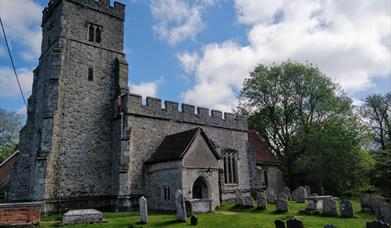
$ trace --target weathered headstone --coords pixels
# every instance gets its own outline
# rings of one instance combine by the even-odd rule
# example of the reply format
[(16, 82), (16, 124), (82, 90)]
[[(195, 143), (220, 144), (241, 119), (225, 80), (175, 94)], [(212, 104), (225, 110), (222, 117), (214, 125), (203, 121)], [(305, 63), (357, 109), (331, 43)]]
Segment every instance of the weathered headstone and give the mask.
[(373, 221), (371, 222), (367, 222), (366, 224), (366, 228), (390, 228), (390, 225), (388, 225), (384, 223), (381, 221)]
[(257, 207), (261, 209), (266, 209), (267, 205), (267, 201), (266, 196), (263, 192), (261, 192), (258, 194), (257, 201)]
[(287, 194), (283, 192), (282, 192), (280, 193), (279, 193), (277, 198), (281, 198), (287, 201), (289, 201), (289, 198)]
[(304, 187), (306, 190), (306, 196), (312, 195), (311, 194), (311, 190), (310, 186), (306, 185)]
[(71, 210), (67, 212), (63, 215), (62, 222), (62, 224), (87, 224), (101, 222), (103, 218), (102, 219), (102, 214), (100, 211), (93, 209), (82, 209), (80, 210)]
[(235, 200), (235, 205), (238, 206), (243, 207), (245, 205), (245, 201), (244, 198), (239, 196), (239, 198), (238, 196)]
[(316, 193), (313, 193), (309, 196), (320, 196)]
[(278, 198), (276, 201), (276, 210), (279, 212), (287, 212), (288, 210), (288, 201), (282, 198)]
[(336, 202), (332, 199), (327, 199), (323, 200), (323, 214), (327, 216), (337, 216), (337, 207)]
[(186, 215), (185, 204), (181, 190), (178, 189), (175, 194), (175, 199), (176, 211), (178, 220), (182, 221), (186, 221)]
[(277, 198), (275, 194), (271, 192), (267, 194), (267, 202), (273, 204), (276, 202), (276, 198)]
[(189, 217), (193, 215), (193, 206), (191, 201), (186, 200), (185, 203), (186, 213), (187, 217)]
[(287, 223), (287, 228), (304, 228), (304, 225), (302, 221), (295, 218), (292, 218), (288, 220)]
[(291, 194), (292, 194), (289, 188), (290, 187), (285, 186), (283, 189), (283, 192), (288, 196), (288, 200), (292, 200), (292, 198)]
[(257, 199), (258, 193), (257, 191), (253, 190), (249, 192), (251, 193), (250, 194), (253, 199)]
[(140, 217), (140, 221), (141, 223), (146, 224), (148, 223), (148, 217), (147, 202), (146, 198), (143, 196), (139, 198), (139, 207)]
[(194, 215), (192, 216), (191, 217), (191, 225), (198, 225), (198, 217)]
[(296, 202), (299, 203), (304, 203), (305, 201), (306, 193), (306, 189), (304, 187), (300, 186), (295, 190), (295, 194)]
[(372, 196), (368, 194), (365, 194), (365, 195), (361, 197), (360, 201), (361, 211), (365, 212), (367, 211), (371, 211), (372, 203), (371, 205)]
[(254, 203), (253, 198), (249, 195), (247, 196), (245, 196), (244, 199), (244, 206), (247, 207), (251, 208), (254, 207)]
[(352, 203), (352, 201), (348, 200), (344, 200), (340, 202), (340, 213), (341, 217), (349, 218), (354, 217), (354, 213)]
[(328, 224), (324, 225), (324, 228), (336, 228), (336, 226), (332, 224)]
[(386, 200), (382, 197), (376, 196), (372, 196), (371, 199), (371, 208), (372, 212), (376, 213), (380, 208), (380, 207), (383, 203)]
[(386, 224), (391, 224), (391, 204), (384, 202), (379, 208), (379, 209), (376, 214), (378, 220), (379, 220), (385, 223)]
[(285, 228), (285, 223), (281, 220), (275, 220), (274, 224), (275, 222), (275, 228)]

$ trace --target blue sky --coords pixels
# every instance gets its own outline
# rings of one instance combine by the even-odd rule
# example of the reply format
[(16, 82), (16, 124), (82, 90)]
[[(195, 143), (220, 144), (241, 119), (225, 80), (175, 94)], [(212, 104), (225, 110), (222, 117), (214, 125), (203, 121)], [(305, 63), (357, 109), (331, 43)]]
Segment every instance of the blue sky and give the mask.
[[(195, 0), (191, 1), (177, 0), (120, 0), (126, 4), (125, 39), (125, 51), (129, 66), (129, 82), (132, 92), (211, 108), (229, 111), (236, 106), (236, 96), (249, 72), (258, 64), (278, 63), (289, 59), (303, 62), (308, 61), (315, 64), (342, 87), (358, 105), (361, 98), (373, 93), (384, 93), (391, 90), (391, 2), (386, 0), (326, 1), (302, 0), (298, 1), (274, 0)], [(0, 0), (1, 16), (6, 30), (26, 98), (31, 94), (32, 75), (31, 71), (37, 66), (41, 39), (40, 30), (41, 11), (48, 2), (44, 0)], [(0, 107), (21, 113), (25, 112), (5, 47), (3, 36), (0, 36)]]

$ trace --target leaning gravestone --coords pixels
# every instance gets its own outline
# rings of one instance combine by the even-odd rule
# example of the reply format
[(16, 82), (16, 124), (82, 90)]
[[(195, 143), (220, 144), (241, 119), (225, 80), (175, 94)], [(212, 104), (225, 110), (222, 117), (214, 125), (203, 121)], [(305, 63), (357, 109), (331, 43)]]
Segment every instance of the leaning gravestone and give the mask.
[(267, 205), (267, 201), (266, 196), (263, 192), (261, 192), (258, 194), (257, 201), (257, 207), (261, 209), (266, 209)]
[(368, 194), (365, 194), (360, 200), (361, 211), (364, 212), (371, 211), (372, 203), (371, 205), (372, 196)]
[(235, 205), (241, 207), (243, 207), (245, 205), (245, 201), (243, 197), (240, 196), (236, 198), (235, 201)]
[(336, 228), (336, 226), (332, 224), (328, 224), (324, 225), (324, 228)]
[(148, 223), (148, 217), (147, 202), (146, 198), (143, 196), (139, 198), (139, 203), (140, 219), (141, 223), (146, 224)]
[(287, 223), (287, 228), (304, 228), (304, 225), (302, 221), (295, 218), (292, 218), (288, 220)]
[(386, 224), (391, 224), (391, 204), (384, 202), (379, 208), (379, 209), (376, 214), (378, 220), (379, 220), (385, 223)]
[(371, 199), (371, 208), (372, 212), (376, 213), (380, 208), (380, 207), (383, 203), (384, 201), (385, 203), (385, 199), (382, 197), (376, 196), (372, 196)]
[(327, 216), (337, 216), (337, 209), (336, 202), (332, 199), (324, 199), (323, 202), (323, 214)]
[(341, 217), (347, 218), (351, 218), (354, 217), (354, 213), (352, 203), (352, 201), (348, 200), (344, 200), (340, 202), (340, 213)]
[(373, 221), (371, 222), (367, 222), (366, 224), (366, 228), (390, 228), (390, 225), (388, 225), (384, 223), (381, 221)]
[(283, 192), (282, 192), (278, 194), (277, 198), (281, 198), (287, 201), (289, 201), (289, 198), (287, 194)]
[(183, 197), (181, 190), (178, 189), (175, 194), (175, 201), (177, 216), (178, 220), (182, 221), (186, 221), (186, 214), (185, 205)]
[(295, 194), (296, 202), (299, 203), (304, 203), (305, 201), (306, 193), (306, 189), (304, 187), (300, 186), (295, 190)]
[(289, 188), (290, 187), (285, 186), (283, 189), (283, 192), (288, 196), (288, 200), (291, 200), (292, 199), (291, 192)]
[(279, 212), (287, 212), (288, 210), (288, 201), (282, 198), (278, 198), (276, 201), (276, 210)]
[(87, 224), (101, 222), (103, 218), (102, 219), (102, 214), (100, 211), (93, 209), (82, 209), (80, 210), (71, 210), (67, 212), (63, 215), (62, 222), (62, 224)]
[(310, 186), (306, 185), (304, 187), (306, 190), (306, 196), (307, 196), (311, 195), (311, 191)]
[(244, 199), (244, 206), (249, 208), (253, 208), (254, 207), (254, 203), (253, 198), (249, 195), (247, 196), (245, 196)]
[(279, 220), (275, 220), (274, 224), (275, 222), (275, 228), (285, 228), (285, 223), (283, 221)]
[(191, 225), (198, 225), (198, 217), (194, 215), (192, 216), (191, 217)]

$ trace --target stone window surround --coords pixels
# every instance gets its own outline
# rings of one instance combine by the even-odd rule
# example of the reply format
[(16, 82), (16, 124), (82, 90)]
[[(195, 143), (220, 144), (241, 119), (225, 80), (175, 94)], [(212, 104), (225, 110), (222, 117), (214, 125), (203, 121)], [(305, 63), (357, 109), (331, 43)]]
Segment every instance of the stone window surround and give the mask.
[(238, 176), (239, 178), (238, 171), (238, 153), (236, 150), (230, 149), (226, 149), (222, 151), (222, 155), (224, 174), (224, 184), (229, 186), (230, 185), (234, 186), (239, 184)]
[[(87, 30), (86, 33), (86, 39), (89, 43), (90, 42), (97, 44), (101, 44), (102, 42), (102, 38), (103, 28), (102, 26), (91, 22), (87, 22), (86, 25)], [(97, 34), (99, 34), (99, 39), (96, 37), (98, 37)], [(96, 32), (99, 31), (99, 33)]]

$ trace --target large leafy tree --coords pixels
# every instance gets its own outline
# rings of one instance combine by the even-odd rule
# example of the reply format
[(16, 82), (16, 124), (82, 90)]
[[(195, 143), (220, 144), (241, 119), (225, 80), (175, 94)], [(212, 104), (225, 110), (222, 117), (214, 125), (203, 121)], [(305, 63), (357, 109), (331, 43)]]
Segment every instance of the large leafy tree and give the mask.
[(19, 130), (21, 129), (22, 125), (22, 116), (14, 112), (8, 112), (0, 107), (0, 162), (4, 161), (7, 158), (16, 150), (16, 146), (18, 142), (19, 138)]
[[(359, 152), (359, 135), (354, 128), (346, 124), (348, 118), (353, 119), (352, 100), (345, 96), (338, 85), (334, 83), (316, 67), (310, 64), (304, 64), (293, 62), (285, 62), (281, 64), (274, 64), (270, 66), (259, 65), (250, 73), (250, 77), (244, 81), (244, 86), (241, 92), (239, 110), (249, 117), (249, 127), (258, 131), (263, 139), (278, 156), (282, 160), (288, 186), (293, 187), (301, 180), (296, 177), (308, 177), (316, 173), (317, 167), (322, 168), (322, 164), (349, 161), (349, 157), (354, 156), (353, 152)], [(311, 180), (322, 179), (317, 181), (321, 185), (324, 181), (324, 175), (318, 175)], [(335, 158), (346, 155), (347, 159), (339, 160)], [(342, 167), (346, 170), (351, 167)], [(345, 137), (332, 137), (339, 135)]]
[(377, 94), (366, 97), (363, 104), (359, 109), (362, 116), (366, 121), (368, 125), (372, 130), (375, 136), (375, 144), (379, 145), (382, 150), (385, 150), (387, 145), (391, 143), (391, 92), (389, 92), (383, 96)]

